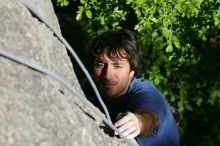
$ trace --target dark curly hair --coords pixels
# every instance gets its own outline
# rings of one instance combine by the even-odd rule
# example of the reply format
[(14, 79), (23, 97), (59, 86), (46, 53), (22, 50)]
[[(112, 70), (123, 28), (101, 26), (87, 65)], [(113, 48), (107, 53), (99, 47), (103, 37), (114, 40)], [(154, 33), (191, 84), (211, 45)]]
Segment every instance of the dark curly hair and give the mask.
[(139, 46), (136, 38), (133, 32), (132, 32), (128, 30), (111, 30), (107, 31), (98, 36), (94, 41), (91, 48), (92, 54), (93, 63), (95, 58), (95, 57), (103, 53), (107, 53), (107, 54), (109, 58), (118, 57), (124, 57), (124, 50), (126, 53), (126, 57), (130, 63), (131, 69), (135, 71), (135, 76), (140, 76), (141, 72), (141, 64), (140, 62), (141, 58), (141, 54)]

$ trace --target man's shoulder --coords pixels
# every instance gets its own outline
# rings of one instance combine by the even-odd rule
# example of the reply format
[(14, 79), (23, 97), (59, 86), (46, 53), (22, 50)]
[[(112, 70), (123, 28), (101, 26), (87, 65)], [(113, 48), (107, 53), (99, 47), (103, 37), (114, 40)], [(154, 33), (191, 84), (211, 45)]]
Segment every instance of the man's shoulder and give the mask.
[(141, 77), (142, 78), (134, 77), (132, 80), (130, 85), (129, 88), (130, 91), (135, 90), (133, 91), (140, 90), (146, 90), (144, 91), (153, 90), (157, 90), (155, 86), (148, 80)]
[[(164, 102), (164, 97), (160, 91), (148, 80), (143, 78), (134, 78), (132, 81), (128, 90), (127, 95), (131, 97), (132, 101), (134, 100), (137, 101), (142, 101), (147, 104), (153, 102), (157, 101), (156, 100), (161, 103)], [(142, 102), (141, 104), (143, 104)], [(133, 98), (134, 97), (136, 98)]]

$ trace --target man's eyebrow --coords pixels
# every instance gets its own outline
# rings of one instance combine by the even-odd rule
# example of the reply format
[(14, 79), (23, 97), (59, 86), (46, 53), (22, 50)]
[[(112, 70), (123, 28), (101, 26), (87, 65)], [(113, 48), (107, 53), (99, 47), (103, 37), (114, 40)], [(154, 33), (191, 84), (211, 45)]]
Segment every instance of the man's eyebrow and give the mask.
[(108, 62), (104, 59), (102, 58), (97, 58), (96, 61), (104, 62)]
[[(115, 60), (111, 60), (111, 64), (124, 64), (124, 63), (126, 59), (113, 59)], [(107, 63), (110, 61), (104, 60), (106, 59), (99, 57), (101, 58), (97, 58), (96, 61), (96, 62), (100, 62)]]
[(113, 64), (124, 64), (124, 60), (116, 60), (111, 63)]

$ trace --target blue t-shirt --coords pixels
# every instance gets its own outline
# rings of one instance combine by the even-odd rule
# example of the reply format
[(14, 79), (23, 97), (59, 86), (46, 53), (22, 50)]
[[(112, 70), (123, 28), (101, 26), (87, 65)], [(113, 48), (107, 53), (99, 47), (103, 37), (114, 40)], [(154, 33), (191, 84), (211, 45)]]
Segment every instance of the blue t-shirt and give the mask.
[[(147, 80), (140, 78), (134, 77), (131, 82), (126, 93), (116, 99), (111, 101), (103, 99), (109, 112), (111, 118), (113, 123), (115, 122), (118, 113), (126, 112), (128, 111), (133, 112), (139, 109), (144, 109), (155, 112), (157, 113), (158, 119), (157, 127), (151, 135), (145, 137), (137, 136), (136, 139), (140, 146), (179, 146), (179, 140), (178, 131), (175, 120), (172, 114), (169, 106), (167, 102), (164, 97), (156, 87)], [(83, 81), (82, 88), (87, 98), (96, 106), (102, 111), (103, 110), (96, 97), (93, 90), (90, 85), (88, 81)]]

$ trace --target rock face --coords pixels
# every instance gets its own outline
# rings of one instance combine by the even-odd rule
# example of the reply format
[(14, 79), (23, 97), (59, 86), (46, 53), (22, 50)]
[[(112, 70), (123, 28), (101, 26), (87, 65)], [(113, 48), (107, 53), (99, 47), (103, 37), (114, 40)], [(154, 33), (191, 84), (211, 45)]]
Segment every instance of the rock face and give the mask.
[[(106, 135), (101, 128), (103, 124), (101, 119), (75, 96), (70, 93), (61, 83), (48, 76), (37, 71), (15, 62), (5, 57), (0, 55), (0, 140), (0, 146), (87, 146), (128, 145), (124, 141), (111, 136)], [(36, 64), (40, 65), (61, 76), (70, 83), (75, 91), (83, 95), (66, 50), (63, 44), (57, 39), (49, 28), (35, 17), (30, 12), (19, 0), (0, 0), (0, 48), (8, 51), (19, 56), (24, 59)], [(50, 0), (22, 0), (27, 2), (37, 10), (41, 15), (45, 17), (56, 30), (60, 32), (59, 25)]]

